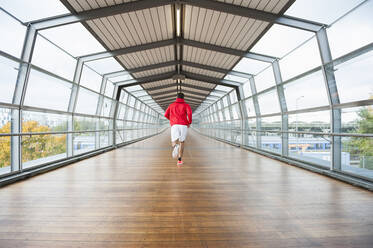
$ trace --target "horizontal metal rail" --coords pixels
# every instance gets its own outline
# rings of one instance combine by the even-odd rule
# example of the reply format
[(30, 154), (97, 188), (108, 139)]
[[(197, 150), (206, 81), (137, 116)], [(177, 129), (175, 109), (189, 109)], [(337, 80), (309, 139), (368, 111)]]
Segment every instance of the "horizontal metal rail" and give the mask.
[(158, 127), (145, 127), (143, 128), (130, 128), (114, 129), (96, 130), (92, 130), (72, 131), (62, 131), (42, 132), (34, 132), (14, 133), (0, 133), (0, 137), (24, 136), (43, 135), (49, 135), (68, 134), (72, 134), (87, 133), (106, 132), (114, 131), (135, 130), (153, 129), (160, 128)]
[[(373, 134), (369, 134), (349, 133), (340, 133), (320, 132), (314, 132), (294, 131), (285, 131), (265, 130), (243, 130), (243, 132), (247, 133), (248, 132), (259, 132), (266, 133), (264, 132), (275, 133), (279, 133), (298, 134), (308, 134), (313, 135), (332, 136), (341, 136), (356, 137), (369, 138), (373, 138)], [(242, 130), (239, 128), (225, 128), (217, 127), (211, 128), (197, 127), (195, 128), (204, 129), (209, 129), (232, 130), (236, 130), (239, 132), (241, 132)]]

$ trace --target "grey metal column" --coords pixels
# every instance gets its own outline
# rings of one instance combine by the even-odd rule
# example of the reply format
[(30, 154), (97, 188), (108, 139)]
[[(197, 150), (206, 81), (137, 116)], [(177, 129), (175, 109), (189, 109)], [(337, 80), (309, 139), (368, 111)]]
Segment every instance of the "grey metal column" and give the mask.
[[(100, 93), (97, 105), (96, 112), (96, 116), (101, 116), (103, 108), (104, 99), (104, 95), (108, 78), (105, 75), (102, 79), (100, 90)], [(100, 148), (100, 132), (95, 132), (95, 148), (98, 149)], [(99, 130), (100, 128), (100, 120), (96, 121), (96, 130)], [(111, 129), (110, 127), (109, 129)]]
[[(74, 114), (75, 112), (78, 93), (80, 81), (81, 76), (84, 62), (80, 59), (78, 59), (75, 70), (73, 81), (72, 89), (69, 102), (68, 111), (72, 114), (72, 118), (68, 121), (68, 131), (70, 132), (74, 131)], [(73, 134), (69, 133), (67, 135), (67, 155), (68, 157), (73, 156)]]
[[(20, 107), (17, 109), (11, 109), (11, 133), (22, 133), (22, 124), (21, 111), (23, 104), (27, 86), (29, 76), (31, 68), (30, 64), (31, 62), (33, 52), (37, 34), (37, 30), (31, 25), (28, 25), (21, 57), (22, 61), (20, 64), (13, 98), (12, 103), (17, 105)], [(21, 155), (22, 147), (21, 148), (22, 136), (11, 136), (11, 170), (14, 171), (22, 170), (21, 162), (22, 160), (22, 153)]]
[(283, 131), (281, 139), (282, 139), (282, 156), (288, 156), (288, 132), (287, 134), (288, 128), (288, 121), (287, 106), (282, 83), (282, 78), (278, 60), (277, 60), (272, 63), (272, 67), (276, 84), (277, 93), (278, 93), (279, 102), (281, 110), (282, 122), (282, 131)]
[(113, 133), (109, 137), (111, 136), (111, 140), (109, 140), (113, 146), (117, 145), (116, 134), (117, 136), (117, 121), (119, 106), (120, 94), (118, 94), (119, 86), (117, 85), (114, 86), (113, 97), (114, 101), (111, 107), (110, 113), (110, 117), (113, 118), (112, 124), (112, 128), (110, 129), (114, 129)]
[(256, 146), (257, 148), (261, 148), (261, 133), (257, 131), (261, 131), (261, 124), (260, 109), (259, 105), (258, 100), (255, 82), (254, 77), (251, 77), (249, 80), (252, 93), (252, 97), (254, 106), (254, 108), (256, 115), (256, 131), (257, 129), (256, 136), (257, 140), (256, 141)]
[(248, 144), (247, 139), (248, 136), (245, 133), (247, 129), (247, 124), (246, 126), (248, 116), (244, 101), (242, 99), (246, 98), (244, 96), (244, 94), (243, 85), (242, 85), (238, 87), (238, 91), (241, 100), (238, 101), (239, 106), (240, 110), (241, 126), (241, 146), (247, 145)]
[[(326, 28), (323, 28), (316, 33), (321, 58), (322, 62), (322, 70), (327, 91), (331, 112), (331, 133), (341, 133), (341, 110), (334, 108), (334, 105), (339, 104), (340, 102), (334, 73), (334, 69), (332, 63), (332, 58), (327, 35)], [(331, 170), (341, 171), (341, 153), (342, 149), (341, 138), (340, 136), (332, 136), (332, 159)]]

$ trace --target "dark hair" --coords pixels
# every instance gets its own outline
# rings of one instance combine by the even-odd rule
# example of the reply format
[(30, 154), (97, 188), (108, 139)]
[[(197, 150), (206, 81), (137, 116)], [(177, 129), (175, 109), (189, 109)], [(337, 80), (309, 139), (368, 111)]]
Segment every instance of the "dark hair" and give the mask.
[(177, 94), (177, 98), (185, 99), (184, 98), (184, 94), (180, 92), (178, 93)]

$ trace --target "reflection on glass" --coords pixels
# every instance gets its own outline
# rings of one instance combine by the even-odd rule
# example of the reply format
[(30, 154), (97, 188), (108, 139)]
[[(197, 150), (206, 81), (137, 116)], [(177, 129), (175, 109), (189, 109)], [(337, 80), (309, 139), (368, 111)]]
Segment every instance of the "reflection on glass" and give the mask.
[[(53, 132), (63, 131), (67, 131), (68, 120), (72, 117), (65, 115), (57, 114), (28, 111), (22, 111), (22, 129), (24, 133), (26, 129), (32, 132), (48, 132), (55, 131)], [(29, 128), (33, 126), (35, 128)]]

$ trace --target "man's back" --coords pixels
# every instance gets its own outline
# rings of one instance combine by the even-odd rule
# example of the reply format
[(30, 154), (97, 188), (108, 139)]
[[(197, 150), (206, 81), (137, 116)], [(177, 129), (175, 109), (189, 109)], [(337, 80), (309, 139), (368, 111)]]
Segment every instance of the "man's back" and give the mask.
[(192, 122), (192, 112), (191, 108), (189, 104), (185, 103), (184, 99), (178, 98), (177, 98), (175, 102), (169, 105), (169, 106), (166, 111), (165, 116), (166, 118), (170, 120), (170, 122), (171, 126), (176, 124), (183, 125), (190, 125)]

